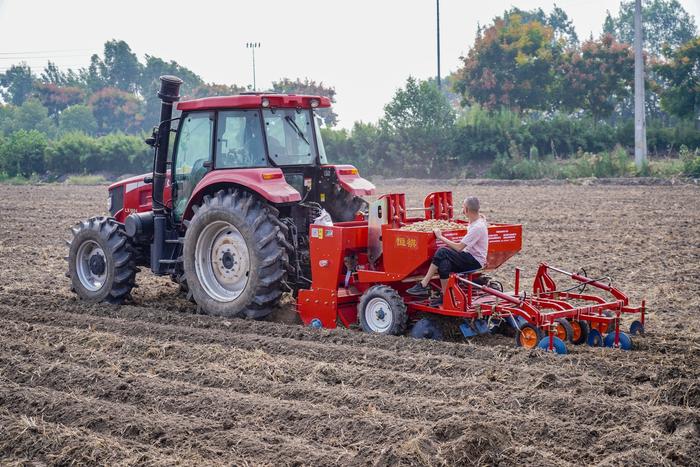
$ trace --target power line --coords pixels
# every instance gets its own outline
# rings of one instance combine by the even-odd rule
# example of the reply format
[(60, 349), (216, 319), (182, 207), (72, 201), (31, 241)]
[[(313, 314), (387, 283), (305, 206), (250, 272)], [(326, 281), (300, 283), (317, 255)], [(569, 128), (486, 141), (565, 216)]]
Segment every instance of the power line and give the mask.
[(4, 56), (0, 56), (0, 60), (28, 60), (51, 59), (69, 58), (76, 57), (82, 57), (85, 55), (79, 54), (72, 54), (70, 55), (63, 55), (41, 56), (14, 56), (10, 57)]
[(53, 53), (76, 52), (89, 52), (91, 49), (66, 49), (62, 50), (49, 50), (35, 51), (13, 52), (0, 52), (0, 56), (7, 55), (28, 55)]

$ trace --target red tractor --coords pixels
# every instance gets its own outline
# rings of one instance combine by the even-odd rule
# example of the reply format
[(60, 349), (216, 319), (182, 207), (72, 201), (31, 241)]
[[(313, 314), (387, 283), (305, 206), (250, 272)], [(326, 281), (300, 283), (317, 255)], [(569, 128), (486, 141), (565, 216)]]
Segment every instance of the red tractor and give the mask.
[[(358, 322), (364, 331), (382, 334), (402, 334), (413, 321), (411, 336), (435, 338), (439, 331), (425, 314), (456, 318), (465, 337), (488, 333), (508, 325), (515, 331), (515, 345), (566, 353), (566, 342), (632, 349), (631, 337), (620, 330), (623, 317), (633, 315), (630, 334), (644, 333), (646, 303), (636, 305), (606, 277), (594, 278), (541, 263), (529, 292), (520, 287), (520, 269), (516, 269), (512, 292), (481, 273), (497, 268), (522, 249), (522, 227), (517, 224), (490, 223), (486, 268), (451, 275), (439, 300), (409, 296), (406, 289), (423, 275), (440, 243), (431, 232), (411, 230), (420, 222), (452, 221), (445, 235), (457, 241), (468, 231), (468, 224), (455, 218), (451, 192), (431, 192), (419, 208), (407, 208), (404, 193), (385, 194), (368, 206), (360, 196), (374, 193), (374, 186), (349, 165), (328, 165), (315, 110), (331, 105), (324, 97), (257, 93), (179, 102), (180, 117), (172, 118), (172, 104), (179, 100), (179, 78), (161, 77), (161, 122), (146, 142), (155, 148), (153, 173), (118, 182), (109, 187), (110, 217), (95, 217), (75, 225), (68, 260), (73, 289), (85, 300), (120, 303), (130, 294), (138, 267), (147, 265), (156, 275), (171, 275), (206, 314), (260, 318), (269, 314), (285, 290), (297, 293), (297, 310), (304, 324), (319, 327), (351, 326)], [(168, 156), (171, 122), (178, 122), (171, 160)], [(556, 273), (573, 283), (558, 287), (552, 277)]]
[[(153, 172), (118, 182), (109, 187), (109, 217), (94, 217), (76, 224), (69, 248), (69, 271), (73, 290), (85, 301), (120, 303), (131, 293), (139, 266), (148, 266), (156, 275), (171, 275), (206, 314), (260, 318), (270, 313), (284, 291), (295, 291), (310, 286), (309, 226), (326, 211), (335, 222), (350, 221), (368, 205), (360, 196), (374, 193), (374, 185), (359, 176), (357, 169), (349, 165), (328, 165), (321, 136), (320, 122), (315, 110), (330, 107), (330, 99), (318, 96), (254, 93), (178, 102), (180, 117), (172, 118), (173, 106), (179, 99), (180, 78), (163, 75), (159, 95), (162, 101), (160, 122), (146, 142), (154, 148)], [(175, 132), (172, 154), (169, 158), (170, 135)]]

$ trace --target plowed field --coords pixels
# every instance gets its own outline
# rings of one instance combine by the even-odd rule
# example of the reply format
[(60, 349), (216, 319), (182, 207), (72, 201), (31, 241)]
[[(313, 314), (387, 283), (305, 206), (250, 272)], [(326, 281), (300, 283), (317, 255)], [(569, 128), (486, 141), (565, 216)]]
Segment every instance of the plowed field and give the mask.
[(700, 464), (700, 188), (692, 185), (664, 186), (488, 185), (379, 182), (382, 192), (405, 191), (414, 206), (432, 189), (452, 189), (457, 199), (471, 193), (480, 197), (488, 220), (523, 223), (524, 249), (495, 275), (509, 285), (514, 265), (523, 266), (527, 283), (541, 260), (573, 270), (583, 267), (593, 276), (608, 275), (637, 302), (645, 297), (650, 310), (646, 337), (636, 339), (634, 352), (576, 346), (565, 357), (516, 349), (509, 338), (492, 336), (446, 342), (414, 340), (408, 337), (379, 337), (352, 330), (313, 330), (289, 323), (290, 304), (272, 323), (199, 316), (168, 279), (141, 273), (131, 302), (120, 307), (82, 304), (70, 293), (64, 259), (69, 225), (82, 218), (105, 212), (106, 187), (0, 186), (0, 464), (63, 464), (392, 465), (535, 464), (559, 465)]

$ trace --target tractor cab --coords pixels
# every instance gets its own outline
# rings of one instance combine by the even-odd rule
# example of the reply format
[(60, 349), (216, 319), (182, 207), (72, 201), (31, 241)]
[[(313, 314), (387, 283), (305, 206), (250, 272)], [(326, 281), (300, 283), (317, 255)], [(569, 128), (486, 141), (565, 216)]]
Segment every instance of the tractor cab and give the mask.
[[(328, 177), (324, 177), (322, 167), (327, 166), (327, 158), (320, 131), (320, 119), (314, 111), (318, 108), (328, 108), (331, 102), (326, 97), (256, 93), (225, 97), (206, 98), (181, 102), (176, 108), (182, 112), (175, 140), (171, 171), (172, 201), (173, 215), (176, 221), (181, 220), (187, 209), (195, 189), (207, 174), (217, 171), (239, 171), (243, 169), (260, 169), (277, 168), (286, 182), (299, 194), (299, 199), (305, 196), (308, 201), (323, 203), (332, 198), (332, 193), (321, 193), (316, 185), (333, 180), (327, 180), (333, 171), (325, 170)], [(347, 215), (340, 215), (338, 220), (346, 220)]]

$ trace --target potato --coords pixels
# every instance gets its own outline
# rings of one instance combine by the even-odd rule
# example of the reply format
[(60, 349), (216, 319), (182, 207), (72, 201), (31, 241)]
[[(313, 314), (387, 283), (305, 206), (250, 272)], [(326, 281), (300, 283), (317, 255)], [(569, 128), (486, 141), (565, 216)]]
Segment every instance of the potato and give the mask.
[(409, 231), (430, 232), (437, 228), (444, 231), (464, 229), (466, 228), (466, 224), (461, 224), (447, 220), (429, 219), (430, 220), (419, 221), (402, 227), (401, 230)]

